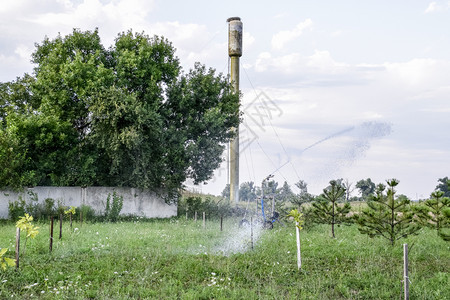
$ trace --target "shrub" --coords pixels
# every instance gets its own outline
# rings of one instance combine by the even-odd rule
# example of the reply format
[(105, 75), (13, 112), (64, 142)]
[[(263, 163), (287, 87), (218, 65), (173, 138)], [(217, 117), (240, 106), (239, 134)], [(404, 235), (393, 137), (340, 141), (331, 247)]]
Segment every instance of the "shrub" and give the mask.
[(105, 217), (106, 221), (115, 222), (118, 220), (121, 211), (123, 206), (123, 196), (119, 195), (114, 191), (112, 197), (112, 204), (111, 201), (111, 194), (108, 194), (107, 199), (105, 213)]
[(13, 221), (15, 222), (20, 219), (19, 218), (25, 214), (25, 204), (26, 206), (25, 200), (21, 199), (23, 198), (19, 196), (19, 197), (18, 201), (10, 202), (9, 202), (8, 206), (8, 210), (9, 218)]

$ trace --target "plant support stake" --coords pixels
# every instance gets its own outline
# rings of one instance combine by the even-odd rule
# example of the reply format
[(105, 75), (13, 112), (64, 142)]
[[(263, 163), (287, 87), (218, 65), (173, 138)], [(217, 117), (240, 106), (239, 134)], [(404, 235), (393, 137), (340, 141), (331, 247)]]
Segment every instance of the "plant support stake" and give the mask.
[(297, 254), (298, 266), (298, 270), (302, 269), (301, 268), (301, 254), (300, 235), (299, 224), (300, 223), (296, 222), (296, 232), (297, 250)]
[(403, 282), (404, 280), (404, 298), (405, 300), (409, 300), (409, 286), (408, 267), (408, 244), (403, 244), (404, 260), (404, 277)]
[(52, 215), (51, 219), (50, 230), (50, 238), (49, 251), (52, 252), (53, 238), (53, 232), (54, 222), (54, 218)]
[(19, 264), (20, 248), (20, 228), (17, 227), (16, 230), (16, 243), (15, 247), (16, 265), (16, 270), (20, 269), (19, 268)]
[(205, 212), (203, 212), (203, 227), (205, 230), (206, 226), (206, 221), (205, 216)]
[(61, 213), (59, 216), (59, 231), (60, 229), (59, 234), (59, 238), (61, 241), (62, 237), (62, 230), (63, 216)]

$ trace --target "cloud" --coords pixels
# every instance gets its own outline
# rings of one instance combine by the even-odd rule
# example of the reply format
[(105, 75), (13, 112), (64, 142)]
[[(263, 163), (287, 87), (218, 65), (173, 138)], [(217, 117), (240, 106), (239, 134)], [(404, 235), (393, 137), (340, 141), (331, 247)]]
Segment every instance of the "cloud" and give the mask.
[(448, 10), (450, 7), (450, 2), (447, 2), (447, 4), (441, 4), (434, 1), (432, 2), (431, 2), (425, 10), (424, 12), (425, 14), (432, 13), (440, 12)]
[(436, 2), (431, 2), (428, 6), (424, 12), (425, 13), (429, 13), (434, 12), (438, 10), (438, 6)]
[(285, 45), (287, 43), (297, 38), (302, 34), (305, 29), (311, 28), (313, 23), (311, 19), (306, 19), (306, 20), (298, 24), (294, 29), (290, 30), (281, 31), (275, 34), (272, 38), (272, 48), (278, 50), (282, 49)]

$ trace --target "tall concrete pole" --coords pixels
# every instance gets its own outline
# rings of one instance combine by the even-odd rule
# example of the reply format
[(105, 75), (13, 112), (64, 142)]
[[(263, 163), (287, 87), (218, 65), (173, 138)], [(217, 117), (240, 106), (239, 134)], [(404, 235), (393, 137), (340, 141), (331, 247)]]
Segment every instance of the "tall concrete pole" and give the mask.
[[(243, 25), (239, 17), (234, 17), (227, 19), (229, 26), (229, 34), (228, 51), (231, 62), (230, 65), (231, 80), (234, 92), (239, 94), (239, 60), (242, 55), (242, 37)], [(230, 143), (229, 169), (230, 181), (230, 203), (239, 203), (239, 127), (238, 127), (233, 129), (237, 132), (237, 135)]]

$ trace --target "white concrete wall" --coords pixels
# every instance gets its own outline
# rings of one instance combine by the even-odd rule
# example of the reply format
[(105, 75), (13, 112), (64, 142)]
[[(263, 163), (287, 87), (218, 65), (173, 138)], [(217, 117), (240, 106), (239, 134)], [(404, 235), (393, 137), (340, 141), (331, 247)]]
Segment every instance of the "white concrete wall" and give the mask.
[(29, 192), (36, 193), (40, 204), (47, 198), (51, 198), (55, 200), (55, 205), (59, 200), (66, 206), (73, 206), (80, 207), (82, 204), (91, 206), (99, 215), (105, 211), (106, 201), (108, 194), (112, 195), (114, 191), (119, 195), (123, 196), (123, 207), (120, 215), (127, 215), (129, 214), (151, 218), (165, 218), (177, 215), (177, 207), (175, 204), (171, 205), (166, 204), (163, 199), (151, 191), (132, 188), (106, 187), (89, 187), (85, 188), (77, 187), (36, 187), (32, 188), (27, 188), (22, 192), (0, 191), (0, 218), (8, 218), (8, 203), (19, 200), (19, 195), (29, 203), (31, 197)]

